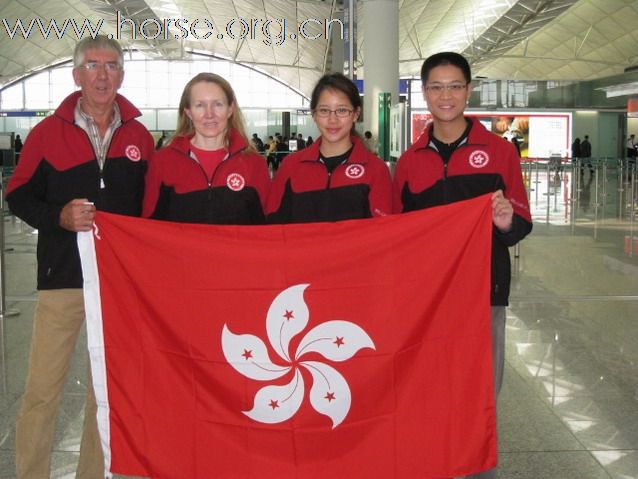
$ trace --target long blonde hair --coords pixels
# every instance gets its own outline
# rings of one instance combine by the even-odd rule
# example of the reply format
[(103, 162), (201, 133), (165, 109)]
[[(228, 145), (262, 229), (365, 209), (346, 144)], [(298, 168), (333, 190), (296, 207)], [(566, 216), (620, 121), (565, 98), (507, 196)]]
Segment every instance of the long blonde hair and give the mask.
[(173, 137), (182, 136), (189, 136), (195, 133), (194, 125), (186, 113), (186, 109), (190, 108), (192, 90), (195, 84), (202, 82), (214, 83), (222, 89), (229, 105), (233, 107), (231, 116), (228, 121), (229, 126), (224, 134), (224, 143), (227, 148), (229, 145), (229, 133), (231, 129), (235, 129), (241, 136), (244, 140), (248, 149), (252, 149), (251, 144), (246, 135), (243, 115), (237, 102), (235, 94), (229, 82), (219, 75), (212, 73), (205, 72), (198, 74), (189, 81), (184, 88), (179, 104), (177, 128)]

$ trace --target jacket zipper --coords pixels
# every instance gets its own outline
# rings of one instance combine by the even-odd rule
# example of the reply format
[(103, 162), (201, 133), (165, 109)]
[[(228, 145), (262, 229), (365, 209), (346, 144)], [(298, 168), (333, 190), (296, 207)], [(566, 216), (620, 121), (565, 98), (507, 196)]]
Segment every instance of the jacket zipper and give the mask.
[(320, 162), (324, 167), (325, 168), (327, 173), (327, 177), (326, 190), (330, 189), (331, 185), (331, 178), (333, 173), (339, 168), (347, 163), (347, 160), (342, 163), (339, 164), (335, 167), (333, 171), (328, 171), (328, 168), (326, 164), (321, 161)]
[(209, 179), (205, 169), (197, 158), (192, 150), (189, 150), (189, 153), (186, 155), (190, 160), (195, 162), (199, 168), (204, 178), (207, 185), (208, 195), (208, 201), (212, 200), (212, 184), (215, 170)]
[(120, 126), (117, 127), (113, 132), (106, 148), (106, 151), (104, 161), (100, 168), (100, 189), (104, 189), (105, 187), (103, 172), (103, 170), (106, 165), (106, 161), (109, 156), (110, 148), (116, 135), (120, 129), (123, 123), (120, 120)]
[[(100, 164), (99, 160), (96, 154), (96, 162), (98, 163), (99, 175), (99, 189), (104, 189), (105, 187), (103, 172), (108, 156), (109, 156), (110, 148), (116, 135), (120, 129), (124, 122), (120, 122), (120, 126), (117, 127), (113, 132), (106, 148), (104, 163)], [(74, 123), (73, 124), (75, 127), (80, 129), (84, 134), (92, 150), (95, 155), (95, 149), (88, 133), (82, 128)]]
[(208, 200), (211, 201), (212, 199), (212, 184), (214, 181), (215, 176), (218, 170), (224, 161), (226, 161), (235, 155), (230, 153), (219, 163), (213, 171), (211, 177), (209, 178), (204, 168), (191, 150), (187, 156), (192, 160), (196, 162), (200, 169), (207, 183), (208, 195)]

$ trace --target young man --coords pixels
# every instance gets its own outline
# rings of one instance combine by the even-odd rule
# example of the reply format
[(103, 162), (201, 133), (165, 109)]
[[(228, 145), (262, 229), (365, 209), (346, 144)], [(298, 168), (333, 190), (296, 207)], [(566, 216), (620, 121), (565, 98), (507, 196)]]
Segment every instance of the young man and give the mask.
[[(491, 308), (494, 377), (495, 393), (499, 392), (502, 382), (504, 355), (505, 308), (508, 303), (511, 272), (508, 248), (524, 238), (532, 229), (531, 217), (520, 168), (520, 160), (514, 146), (506, 140), (486, 130), (479, 121), (464, 117), (464, 111), (470, 97), (472, 87), (470, 66), (464, 57), (456, 53), (444, 52), (433, 55), (424, 61), (421, 72), (424, 96), (433, 119), (432, 124), (402, 156), (398, 162), (393, 185), (393, 212), (407, 212), (464, 200), (488, 193), (492, 193), (492, 212), (493, 224)], [(496, 469), (471, 477), (496, 478)]]
[[(79, 231), (91, 231), (96, 209), (133, 216), (141, 215), (147, 163), (154, 149), (153, 137), (136, 118), (142, 113), (117, 92), (123, 81), (123, 51), (115, 40), (99, 35), (95, 39), (88, 37), (77, 44), (74, 54), (73, 78), (81, 90), (69, 95), (54, 112), (35, 127), (26, 139), (19, 164), (8, 185), (7, 201), (12, 212), (39, 231), (37, 252), (39, 296), (35, 314), (27, 380), (16, 424), (16, 463), (18, 479), (49, 479), (55, 420), (76, 341), (84, 321), (83, 280), (76, 237)], [(96, 479), (105, 477), (104, 463), (97, 427), (95, 398), (89, 376), (82, 441), (76, 478)]]

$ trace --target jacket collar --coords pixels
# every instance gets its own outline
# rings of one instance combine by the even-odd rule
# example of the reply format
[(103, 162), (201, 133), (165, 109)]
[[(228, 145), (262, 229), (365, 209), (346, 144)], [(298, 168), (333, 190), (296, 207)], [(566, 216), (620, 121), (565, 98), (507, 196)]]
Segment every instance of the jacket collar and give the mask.
[[(350, 138), (353, 145), (353, 150), (346, 162), (346, 164), (353, 163), (364, 164), (368, 163), (370, 156), (374, 154), (368, 150), (359, 137), (355, 135), (351, 135)], [(301, 161), (311, 161), (318, 162), (320, 157), (320, 146), (322, 141), (322, 137), (319, 137), (310, 147), (306, 148), (301, 151), (302, 156)]]
[[(248, 145), (246, 141), (236, 129), (231, 129), (229, 135), (228, 158), (246, 149)], [(190, 142), (194, 135), (189, 135), (185, 136), (178, 136), (172, 139), (168, 147), (177, 150), (182, 153), (188, 155), (191, 149)]]
[[(54, 114), (62, 119), (71, 123), (74, 123), (75, 119), (74, 112), (78, 100), (82, 95), (81, 91), (75, 91), (64, 99), (55, 111)], [(120, 112), (122, 123), (124, 123), (137, 117), (141, 116), (141, 112), (131, 102), (121, 95), (117, 93), (115, 100), (118, 106)]]
[[(483, 144), (487, 143), (487, 137), (491, 134), (477, 119), (469, 117), (464, 117), (472, 124), (465, 144)], [(413, 145), (412, 149), (422, 149), (428, 147), (432, 134), (433, 126), (431, 123)]]

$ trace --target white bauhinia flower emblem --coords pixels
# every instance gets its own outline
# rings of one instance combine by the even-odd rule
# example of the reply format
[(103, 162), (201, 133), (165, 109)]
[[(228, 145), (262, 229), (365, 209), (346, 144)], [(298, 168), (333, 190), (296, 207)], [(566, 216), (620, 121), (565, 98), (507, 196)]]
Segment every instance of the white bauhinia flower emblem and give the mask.
[(267, 346), (261, 338), (249, 334), (235, 335), (225, 323), (222, 333), (222, 347), (225, 358), (231, 366), (244, 376), (258, 381), (272, 381), (292, 372), (292, 380), (286, 385), (269, 385), (262, 388), (255, 395), (253, 409), (242, 412), (255, 421), (271, 424), (283, 422), (294, 416), (301, 406), (305, 395), (305, 383), (299, 367), (306, 369), (312, 377), (312, 386), (309, 393), (309, 402), (315, 410), (331, 419), (335, 429), (348, 415), (351, 403), (351, 393), (347, 381), (335, 368), (321, 361), (304, 361), (301, 356), (314, 351), (330, 361), (340, 362), (351, 358), (362, 348), (375, 348), (373, 341), (363, 329), (352, 322), (341, 320), (327, 321), (308, 331), (299, 344), (294, 355), (290, 356), (289, 346), (291, 339), (304, 330), (309, 320), (309, 310), (302, 296), (309, 284), (300, 284), (285, 289), (273, 301), (266, 316), (266, 326), (268, 339), (273, 349), (286, 365), (275, 364), (270, 359)]
[(245, 181), (244, 177), (240, 174), (236, 173), (232, 173), (227, 176), (227, 185), (231, 190), (236, 191), (241, 191), (245, 185)]
[(489, 162), (489, 155), (484, 151), (480, 150), (476, 150), (470, 154), (469, 161), (470, 165), (476, 168), (482, 168), (486, 166)]
[(125, 149), (125, 154), (130, 161), (136, 162), (140, 160), (141, 158), (141, 153), (139, 148), (135, 145), (128, 145)]
[(353, 179), (357, 179), (362, 177), (365, 171), (363, 165), (356, 164), (352, 164), (347, 167), (345, 172), (347, 177)]

